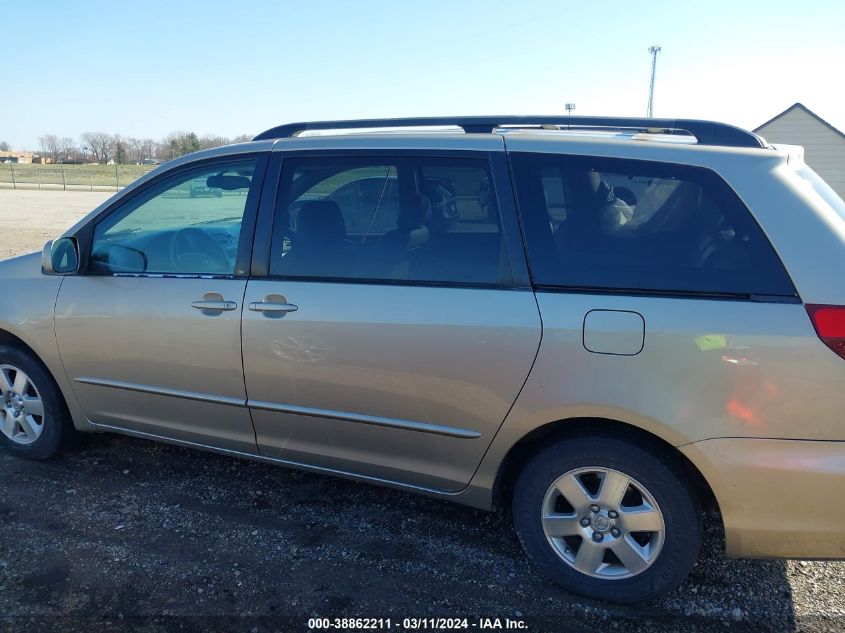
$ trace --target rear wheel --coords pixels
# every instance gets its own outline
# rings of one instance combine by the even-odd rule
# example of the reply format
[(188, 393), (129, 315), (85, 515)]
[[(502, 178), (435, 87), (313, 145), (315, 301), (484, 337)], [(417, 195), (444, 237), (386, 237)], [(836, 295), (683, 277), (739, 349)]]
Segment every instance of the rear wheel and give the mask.
[(0, 345), (0, 442), (18, 456), (33, 459), (45, 459), (53, 456), (74, 431), (62, 397), (54, 381), (45, 368), (31, 354), (12, 345)]
[(596, 599), (620, 602), (649, 600), (674, 588), (682, 582), (697, 559), (701, 538), (701, 512), (695, 496), (686, 483), (680, 469), (635, 444), (614, 438), (580, 437), (560, 441), (537, 454), (526, 466), (518, 479), (513, 500), (514, 522), (520, 540), (530, 558), (553, 579), (566, 589)]

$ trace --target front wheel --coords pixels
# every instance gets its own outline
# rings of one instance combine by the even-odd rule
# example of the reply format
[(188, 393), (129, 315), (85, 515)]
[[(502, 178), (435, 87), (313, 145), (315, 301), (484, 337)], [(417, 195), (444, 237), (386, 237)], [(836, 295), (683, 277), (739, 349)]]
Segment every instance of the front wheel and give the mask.
[(673, 589), (684, 580), (697, 558), (701, 542), (701, 512), (697, 499), (680, 471), (634, 443), (607, 437), (579, 437), (562, 440), (540, 452), (526, 466), (518, 479), (513, 500), (513, 511), (516, 531), (529, 557), (554, 580), (567, 590), (595, 599), (619, 602), (630, 602), (648, 600)]
[(19, 456), (32, 459), (46, 459), (53, 456), (73, 433), (73, 427), (62, 396), (52, 377), (39, 361), (26, 351), (12, 345), (0, 345), (0, 443)]

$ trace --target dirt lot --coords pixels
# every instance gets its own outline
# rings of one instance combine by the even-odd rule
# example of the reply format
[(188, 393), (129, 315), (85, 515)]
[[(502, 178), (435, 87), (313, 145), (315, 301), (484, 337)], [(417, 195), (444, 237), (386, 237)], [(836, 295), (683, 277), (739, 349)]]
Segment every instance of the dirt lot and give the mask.
[[(601, 604), (566, 594), (535, 573), (523, 558), (507, 517), (372, 486), (116, 436), (91, 436), (61, 457), (45, 463), (20, 461), (0, 451), (0, 630), (19, 631), (256, 631), (307, 630), (308, 617), (391, 617), (395, 631), (406, 617), (448, 616), (506, 618), (525, 621), (532, 631), (845, 631), (845, 563), (728, 560), (724, 557), (718, 520), (708, 517), (706, 545), (692, 575), (679, 590), (652, 604), (623, 607)], [(3, 257), (36, 249), (109, 195), (105, 194), (0, 191), (0, 253)]]
[(34, 251), (40, 251), (46, 241), (57, 237), (88, 212), (110, 197), (114, 193), (92, 192), (31, 191), (0, 189), (0, 259)]

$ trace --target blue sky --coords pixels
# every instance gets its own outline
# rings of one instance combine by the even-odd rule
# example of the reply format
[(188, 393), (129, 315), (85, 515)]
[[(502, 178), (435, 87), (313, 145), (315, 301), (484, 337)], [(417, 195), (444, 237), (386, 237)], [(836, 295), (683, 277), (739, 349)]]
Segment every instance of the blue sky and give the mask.
[(716, 119), (753, 128), (798, 100), (839, 128), (845, 130), (845, 88), (841, 79), (845, 56), (845, 4), (842, 0), (662, 2), (638, 1), (569, 2), (380, 1), (128, 0), (0, 0), (0, 30), (4, 51), (0, 65), (0, 138), (17, 147), (38, 148), (37, 138), (46, 133), (77, 137), (85, 131), (104, 131), (131, 136), (159, 138), (174, 129), (226, 135), (257, 132), (282, 122), (309, 119), (466, 114), (562, 113), (565, 102), (577, 103), (576, 114), (645, 115), (650, 67), (649, 45), (660, 44), (654, 115)]

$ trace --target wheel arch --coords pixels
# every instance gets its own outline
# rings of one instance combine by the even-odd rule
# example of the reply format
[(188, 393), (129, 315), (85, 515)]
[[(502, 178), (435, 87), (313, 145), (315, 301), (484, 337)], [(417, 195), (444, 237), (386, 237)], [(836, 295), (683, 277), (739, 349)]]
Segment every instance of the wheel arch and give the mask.
[(76, 429), (83, 431), (91, 430), (87, 423), (87, 418), (82, 414), (71, 388), (67, 381), (58, 353), (52, 363), (45, 360), (44, 354), (39, 352), (35, 347), (11, 329), (4, 323), (0, 322), (0, 345), (12, 345), (21, 349), (32, 356), (44, 369), (55, 384), (66, 408)]
[(5, 329), (3, 324), (0, 324), (0, 345), (13, 345), (21, 348), (25, 351), (29, 353), (52, 375), (54, 374), (34, 348), (21, 338), (7, 329)]
[(509, 508), (516, 481), (521, 471), (531, 458), (553, 441), (571, 437), (604, 437), (628, 440), (657, 455), (675, 465), (693, 487), (703, 508), (708, 511), (715, 511), (721, 517), (718, 502), (712, 488), (700, 470), (680, 451), (673, 445), (657, 435), (632, 424), (609, 418), (591, 417), (579, 417), (553, 421), (538, 427), (523, 436), (511, 446), (498, 468), (492, 491), (493, 508), (502, 509)]

